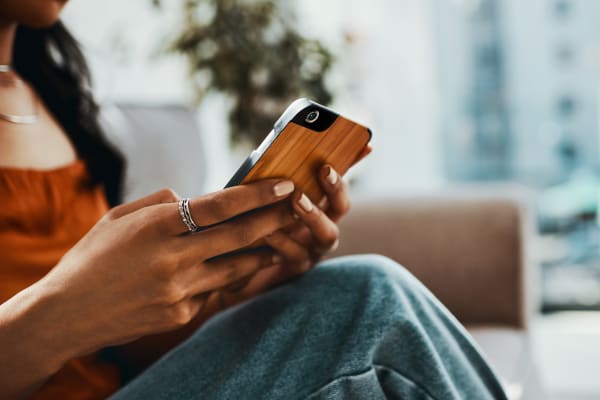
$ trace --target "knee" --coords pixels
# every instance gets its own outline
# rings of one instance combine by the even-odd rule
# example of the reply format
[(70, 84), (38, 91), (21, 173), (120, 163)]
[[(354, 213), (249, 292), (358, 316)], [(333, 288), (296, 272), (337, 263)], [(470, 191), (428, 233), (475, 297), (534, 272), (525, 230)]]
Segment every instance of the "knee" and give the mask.
[(409, 295), (410, 298), (413, 294), (422, 290), (422, 286), (416, 278), (402, 266), (390, 258), (374, 254), (363, 254), (332, 259), (322, 263), (306, 276), (306, 289), (321, 292), (324, 298), (345, 298), (349, 301), (361, 303), (370, 300), (380, 300), (385, 298)]
[(419, 284), (418, 280), (404, 267), (388, 257), (376, 254), (364, 254), (343, 257), (329, 260), (322, 264), (320, 270), (318, 267), (315, 272), (324, 272), (328, 270), (328, 274), (334, 280), (336, 276), (342, 278), (347, 285), (363, 285), (367, 282), (377, 286), (393, 284), (401, 287), (405, 289), (410, 289)]

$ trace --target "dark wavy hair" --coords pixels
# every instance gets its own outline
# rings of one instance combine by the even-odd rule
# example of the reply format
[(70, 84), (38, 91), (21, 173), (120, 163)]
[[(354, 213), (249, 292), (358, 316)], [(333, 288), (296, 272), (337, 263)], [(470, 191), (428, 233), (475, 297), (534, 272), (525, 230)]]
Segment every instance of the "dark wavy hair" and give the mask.
[(93, 97), (91, 90), (91, 78), (89, 69), (78, 43), (60, 21), (48, 28), (36, 29), (19, 26), (16, 33), (13, 56), (14, 67), (21, 77), (31, 84), (46, 106), (68, 135), (78, 154), (85, 162), (91, 177), (90, 185), (103, 185), (108, 203), (113, 206), (121, 201), (124, 159), (105, 139), (99, 121), (99, 108)]

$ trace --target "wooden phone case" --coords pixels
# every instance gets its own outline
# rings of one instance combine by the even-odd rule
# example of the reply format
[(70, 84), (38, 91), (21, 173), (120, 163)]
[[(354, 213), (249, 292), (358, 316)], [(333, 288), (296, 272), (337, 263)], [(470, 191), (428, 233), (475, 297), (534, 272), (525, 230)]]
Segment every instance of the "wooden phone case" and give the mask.
[(319, 202), (324, 195), (318, 179), (318, 171), (325, 164), (331, 165), (340, 175), (344, 175), (357, 159), (370, 140), (371, 134), (369, 129), (313, 102), (303, 99), (310, 108), (315, 107), (323, 113), (327, 113), (332, 122), (323, 131), (317, 131), (310, 129), (310, 125), (304, 126), (298, 123), (297, 113), (287, 121), (279, 132), (272, 132), (277, 135), (250, 168), (240, 182), (242, 184), (268, 178), (282, 178), (289, 179), (315, 203)]

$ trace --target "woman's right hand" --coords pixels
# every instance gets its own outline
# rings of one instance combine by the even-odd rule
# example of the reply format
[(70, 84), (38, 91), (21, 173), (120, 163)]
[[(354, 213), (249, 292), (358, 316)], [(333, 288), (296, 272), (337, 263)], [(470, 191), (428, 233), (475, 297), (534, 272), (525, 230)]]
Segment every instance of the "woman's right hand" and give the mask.
[(110, 211), (64, 256), (56, 267), (38, 283), (38, 289), (50, 294), (57, 314), (49, 313), (47, 325), (61, 333), (66, 360), (109, 346), (127, 342), (142, 336), (174, 329), (187, 324), (201, 308), (207, 296), (212, 292), (253, 274), (262, 268), (272, 266), (279, 262), (278, 257), (269, 251), (211, 259), (217, 256), (242, 248), (267, 235), (294, 222), (293, 210), (287, 202), (280, 202), (294, 191), (292, 182), (279, 180), (266, 180), (228, 189), (190, 200), (190, 208), (197, 225), (211, 227), (194, 234), (188, 234), (179, 213), (176, 195), (167, 189), (134, 202), (117, 207)]

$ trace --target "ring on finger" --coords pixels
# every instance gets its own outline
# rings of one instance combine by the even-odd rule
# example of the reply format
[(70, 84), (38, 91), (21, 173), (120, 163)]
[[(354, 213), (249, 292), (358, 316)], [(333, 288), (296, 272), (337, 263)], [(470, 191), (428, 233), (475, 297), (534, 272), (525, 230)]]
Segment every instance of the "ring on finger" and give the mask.
[(190, 199), (188, 198), (184, 198), (178, 201), (178, 205), (179, 213), (181, 217), (184, 224), (189, 232), (195, 232), (199, 230), (199, 226), (195, 222), (192, 216), (189, 205)]

